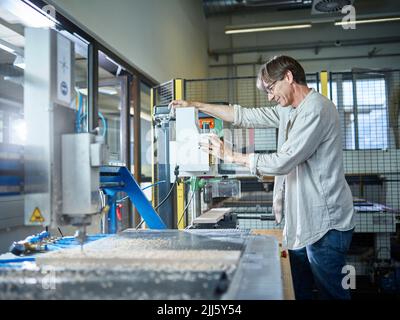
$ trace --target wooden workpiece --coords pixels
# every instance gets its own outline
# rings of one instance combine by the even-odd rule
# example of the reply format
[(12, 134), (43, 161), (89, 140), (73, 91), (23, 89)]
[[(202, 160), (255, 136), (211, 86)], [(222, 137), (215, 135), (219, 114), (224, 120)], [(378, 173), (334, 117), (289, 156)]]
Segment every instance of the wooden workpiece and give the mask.
[(284, 300), (295, 300), (295, 297), (291, 272), (290, 263), (289, 257), (287, 249), (283, 250), (281, 246), (282, 244), (282, 230), (278, 229), (253, 229), (252, 232), (253, 234), (266, 235), (275, 237), (278, 241), (281, 249), (281, 265), (283, 281), (284, 291)]
[(216, 224), (217, 223), (224, 218), (225, 215), (231, 212), (232, 212), (232, 208), (213, 208), (194, 219), (193, 223), (198, 224), (208, 224), (212, 223)]

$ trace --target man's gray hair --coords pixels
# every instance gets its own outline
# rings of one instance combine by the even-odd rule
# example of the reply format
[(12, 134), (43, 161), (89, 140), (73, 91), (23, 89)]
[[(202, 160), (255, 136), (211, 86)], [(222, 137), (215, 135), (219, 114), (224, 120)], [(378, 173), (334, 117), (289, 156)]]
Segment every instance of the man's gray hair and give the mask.
[(287, 71), (291, 71), (293, 78), (295, 82), (301, 85), (307, 85), (306, 80), (305, 72), (303, 68), (298, 61), (291, 57), (282, 55), (280, 56), (275, 56), (270, 59), (264, 64), (263, 64), (259, 70), (257, 78), (257, 88), (261, 91), (266, 92), (266, 85), (276, 81), (282, 80), (286, 75)]

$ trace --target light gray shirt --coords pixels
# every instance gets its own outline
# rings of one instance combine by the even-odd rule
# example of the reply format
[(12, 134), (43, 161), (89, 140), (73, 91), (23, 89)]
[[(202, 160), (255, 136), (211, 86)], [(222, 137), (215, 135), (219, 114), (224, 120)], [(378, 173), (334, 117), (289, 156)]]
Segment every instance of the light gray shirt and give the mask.
[[(327, 98), (312, 89), (297, 108), (276, 106), (259, 108), (244, 108), (238, 105), (234, 105), (234, 125), (251, 128), (279, 128), (277, 153), (268, 154), (250, 154), (250, 169), (253, 174), (271, 176), (275, 176), (274, 199), (279, 199), (279, 192), (283, 190), (285, 221), (283, 232), (284, 246), (290, 249), (298, 249), (314, 243), (324, 236), (331, 229), (346, 231), (355, 227), (352, 195), (350, 189), (345, 179), (343, 161), (342, 144), (338, 111), (334, 104)], [(274, 213), (279, 216), (279, 208)], [(277, 217), (278, 223), (281, 218)]]

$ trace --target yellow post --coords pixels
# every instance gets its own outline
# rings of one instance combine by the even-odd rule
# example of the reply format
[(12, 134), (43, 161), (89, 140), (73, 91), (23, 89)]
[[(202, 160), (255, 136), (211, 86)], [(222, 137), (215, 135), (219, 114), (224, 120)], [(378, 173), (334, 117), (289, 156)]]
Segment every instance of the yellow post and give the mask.
[[(155, 168), (154, 149), (154, 125), (153, 120), (152, 118), (151, 133), (151, 162), (152, 178), (152, 182), (153, 186), (156, 180), (155, 173)], [(150, 105), (151, 103), (151, 115), (153, 115), (153, 111), (155, 98), (155, 92), (154, 88), (151, 88)], [(152, 206), (155, 207), (156, 205), (156, 188), (152, 187)]]
[(321, 92), (321, 94), (328, 98), (328, 72), (326, 71), (321, 71), (320, 74)]
[[(177, 200), (176, 206), (177, 210), (176, 215), (176, 220), (178, 224), (178, 229), (184, 229), (186, 225), (185, 220), (182, 216), (183, 214), (185, 198), (185, 188), (184, 183), (179, 183), (179, 185), (177, 185), (177, 197), (176, 202)], [(175, 79), (174, 82), (174, 86), (175, 90), (174, 95), (174, 99), (178, 100), (184, 98), (183, 93), (184, 90), (183, 85), (183, 80), (181, 79)]]

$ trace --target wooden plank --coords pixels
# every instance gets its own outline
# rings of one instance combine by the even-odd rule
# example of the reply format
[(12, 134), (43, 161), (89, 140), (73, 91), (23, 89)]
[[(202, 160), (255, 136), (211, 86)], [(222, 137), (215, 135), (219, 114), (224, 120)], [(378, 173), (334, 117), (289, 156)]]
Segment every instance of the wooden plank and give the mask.
[(254, 234), (274, 236), (278, 241), (281, 248), (281, 264), (283, 281), (284, 289), (284, 296), (285, 300), (295, 300), (295, 297), (291, 272), (289, 256), (288, 251), (282, 249), (282, 230), (278, 229), (253, 229), (252, 232)]
[(224, 216), (232, 211), (232, 208), (214, 208), (204, 213), (198, 217), (194, 219), (193, 223), (200, 224), (204, 223), (205, 224), (213, 223), (217, 223), (224, 218)]

